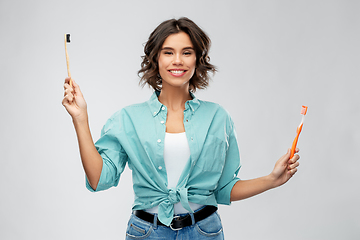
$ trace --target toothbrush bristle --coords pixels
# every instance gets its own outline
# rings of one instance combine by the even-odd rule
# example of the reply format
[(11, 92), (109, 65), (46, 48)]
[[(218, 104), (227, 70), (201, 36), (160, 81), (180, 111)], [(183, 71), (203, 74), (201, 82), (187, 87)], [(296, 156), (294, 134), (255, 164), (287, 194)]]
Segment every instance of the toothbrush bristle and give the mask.
[(302, 106), (301, 113), (302, 115), (306, 115), (308, 107), (306, 106)]
[(66, 40), (69, 44), (70, 42), (70, 34), (66, 34)]

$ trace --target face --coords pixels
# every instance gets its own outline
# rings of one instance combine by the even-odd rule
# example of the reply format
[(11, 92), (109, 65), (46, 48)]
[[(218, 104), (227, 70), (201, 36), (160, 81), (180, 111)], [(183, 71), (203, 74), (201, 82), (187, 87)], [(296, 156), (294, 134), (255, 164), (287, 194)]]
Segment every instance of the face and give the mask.
[(162, 89), (170, 86), (175, 87), (186, 88), (188, 89), (189, 85), (189, 81), (193, 75), (195, 71), (196, 61), (196, 55), (195, 50), (191, 41), (189, 35), (183, 32), (181, 32), (168, 36), (164, 42), (159, 54), (158, 64), (159, 68), (159, 73), (162, 79)]

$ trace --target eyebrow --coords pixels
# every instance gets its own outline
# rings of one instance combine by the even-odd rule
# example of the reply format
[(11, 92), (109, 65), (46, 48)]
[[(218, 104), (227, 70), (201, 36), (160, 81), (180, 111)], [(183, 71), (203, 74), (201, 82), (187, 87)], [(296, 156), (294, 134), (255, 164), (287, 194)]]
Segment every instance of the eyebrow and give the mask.
[[(169, 47), (165, 47), (160, 50), (174, 50), (174, 48)], [(194, 50), (194, 48), (189, 46), (190, 47), (186, 47), (181, 50)]]

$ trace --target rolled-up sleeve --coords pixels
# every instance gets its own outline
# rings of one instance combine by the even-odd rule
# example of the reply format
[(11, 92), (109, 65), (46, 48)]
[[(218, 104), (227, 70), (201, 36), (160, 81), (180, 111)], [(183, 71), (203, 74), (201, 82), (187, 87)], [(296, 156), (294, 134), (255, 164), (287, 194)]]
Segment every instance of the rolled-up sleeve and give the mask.
[(215, 196), (218, 204), (230, 205), (231, 201), (230, 200), (231, 191), (235, 183), (240, 180), (237, 176), (241, 166), (240, 163), (240, 157), (237, 139), (236, 133), (233, 124), (231, 124), (231, 127), (227, 142), (228, 146), (226, 153), (225, 164), (223, 169), (222, 174), (219, 180), (217, 189), (215, 191)]
[(86, 185), (87, 189), (93, 192), (105, 190), (113, 186), (117, 186), (120, 178), (120, 176), (124, 169), (128, 158), (126, 153), (122, 147), (119, 140), (120, 128), (119, 119), (114, 117), (114, 116), (107, 121), (102, 130), (100, 139), (95, 143), (95, 147), (101, 156), (103, 160), (103, 164), (101, 173), (99, 181), (96, 189), (93, 189), (90, 185), (86, 177)]

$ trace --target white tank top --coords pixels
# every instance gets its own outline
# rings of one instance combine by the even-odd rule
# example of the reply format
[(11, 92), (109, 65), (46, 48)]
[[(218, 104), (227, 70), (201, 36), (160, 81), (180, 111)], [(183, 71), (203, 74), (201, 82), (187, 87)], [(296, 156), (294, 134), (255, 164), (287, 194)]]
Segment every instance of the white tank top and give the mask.
[[(190, 150), (188, 142), (186, 137), (186, 133), (184, 132), (182, 133), (166, 133), (165, 137), (164, 146), (164, 160), (167, 173), (168, 181), (168, 188), (176, 188), (179, 179), (185, 166), (188, 161), (190, 157)], [(174, 214), (188, 213), (188, 211), (184, 208), (180, 202), (174, 204)], [(193, 211), (203, 206), (195, 203), (189, 202), (190, 207)], [(158, 213), (158, 206), (146, 210), (147, 212), (154, 213)]]

